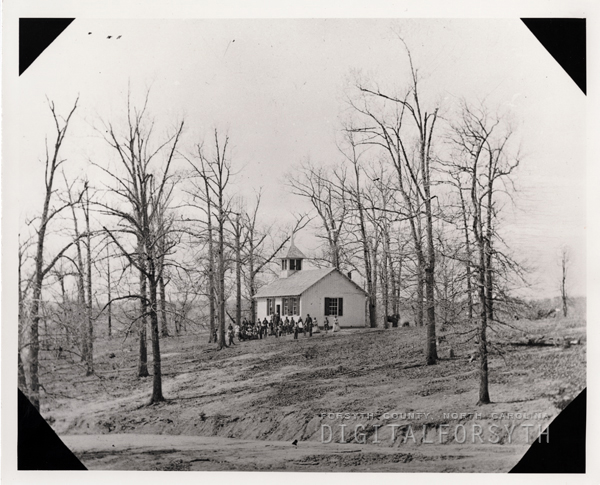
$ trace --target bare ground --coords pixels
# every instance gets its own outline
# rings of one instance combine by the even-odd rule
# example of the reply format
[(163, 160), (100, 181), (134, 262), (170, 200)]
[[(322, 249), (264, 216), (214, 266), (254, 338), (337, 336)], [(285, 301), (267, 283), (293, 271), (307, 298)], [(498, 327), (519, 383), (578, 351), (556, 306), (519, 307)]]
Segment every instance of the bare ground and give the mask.
[[(436, 366), (424, 366), (424, 328), (368, 329), (317, 335), (295, 341), (290, 337), (245, 342), (217, 352), (202, 334), (161, 340), (165, 402), (148, 406), (153, 378), (136, 378), (137, 345), (133, 340), (99, 340), (95, 347), (96, 374), (85, 378), (83, 367), (65, 360), (48, 359), (44, 362), (42, 414), (89, 469), (184, 470), (421, 471), (473, 471), (506, 472), (516, 464), (536, 435), (585, 387), (585, 321), (574, 319), (550, 319), (533, 322), (517, 322), (519, 330), (507, 329), (490, 334), (494, 352), (490, 359), (490, 393), (493, 404), (477, 406), (479, 361), (469, 362), (470, 346), (460, 343), (460, 336), (449, 331), (439, 347), (440, 361)], [(524, 334), (534, 336), (580, 338), (579, 346), (531, 347), (507, 345)], [(325, 413), (373, 413), (373, 416), (349, 416), (343, 419)], [(453, 432), (459, 425), (466, 431), (465, 442)], [(355, 435), (356, 424), (363, 424), (364, 439)], [(475, 436), (473, 425), (482, 426), (482, 440)], [(332, 428), (331, 443), (321, 442), (329, 436), (325, 423)], [(496, 425), (498, 438), (490, 432), (490, 425)], [(444, 416), (444, 413), (464, 413), (468, 416)], [(523, 424), (533, 424), (528, 437)]]

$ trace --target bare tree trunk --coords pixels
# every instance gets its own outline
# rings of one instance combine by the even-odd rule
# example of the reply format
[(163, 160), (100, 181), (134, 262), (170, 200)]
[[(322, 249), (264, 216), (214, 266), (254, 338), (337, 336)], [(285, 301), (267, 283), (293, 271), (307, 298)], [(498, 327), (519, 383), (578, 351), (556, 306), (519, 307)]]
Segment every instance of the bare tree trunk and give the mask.
[(219, 222), (218, 233), (219, 237), (218, 242), (218, 315), (219, 319), (218, 336), (218, 344), (220, 350), (227, 346), (225, 339), (225, 322), (226, 318), (225, 309), (225, 265), (224, 248), (225, 244), (224, 237), (224, 227), (225, 219), (223, 195), (221, 189), (219, 192), (219, 203), (218, 210), (219, 215), (218, 222)]
[(466, 210), (466, 205), (462, 191), (462, 187), (460, 184), (460, 179), (458, 179), (458, 191), (461, 204), (461, 208), (463, 227), (465, 240), (466, 258), (466, 274), (468, 317), (470, 323), (473, 319), (473, 298), (471, 266), (472, 264), (472, 255), (470, 238)]
[(371, 256), (371, 249), (369, 245), (369, 236), (367, 233), (365, 220), (364, 209), (362, 204), (360, 178), (360, 168), (358, 164), (358, 160), (355, 153), (355, 146), (352, 144), (353, 156), (351, 160), (354, 166), (356, 185), (356, 205), (359, 217), (359, 222), (360, 234), (363, 252), (363, 258), (365, 269), (365, 274), (368, 298), (368, 306), (369, 328), (377, 328), (376, 303), (376, 296), (374, 292), (373, 275)]
[(467, 210), (467, 205), (463, 193), (463, 186), (459, 175), (452, 175), (455, 181), (460, 203), (460, 210), (462, 226), (462, 230), (464, 235), (465, 249), (466, 254), (465, 257), (466, 287), (467, 307), (467, 318), (470, 323), (473, 320), (474, 308), (472, 281), (473, 278), (472, 271), (473, 260), (472, 262), (472, 253)]
[(208, 182), (205, 178), (205, 182), (207, 197), (207, 221), (208, 243), (208, 269), (209, 275), (208, 279), (209, 311), (209, 333), (209, 343), (213, 343), (213, 339), (215, 334), (215, 319), (216, 315), (215, 302), (216, 293), (215, 275), (213, 230), (212, 223), (212, 209), (211, 200), (209, 194)]
[(418, 250), (417, 263), (417, 274), (416, 303), (416, 326), (422, 327), (424, 323), (424, 271), (423, 269), (424, 265), (422, 253)]
[(482, 233), (481, 212), (481, 207), (478, 203), (478, 199), (476, 190), (477, 176), (477, 165), (475, 164), (473, 170), (471, 192), (471, 196), (474, 210), (473, 223), (473, 229), (479, 252), (478, 277), (478, 290), (480, 306), (479, 347), (480, 369), (480, 380), (478, 405), (490, 403), (488, 379), (487, 329), (488, 317), (486, 290), (486, 259), (484, 237)]
[(72, 217), (74, 222), (75, 244), (77, 255), (77, 292), (78, 296), (77, 315), (77, 325), (79, 325), (79, 331), (81, 346), (81, 362), (88, 362), (89, 347), (87, 324), (87, 318), (81, 315), (83, 309), (87, 315), (87, 308), (85, 290), (85, 274), (84, 265), (77, 219), (71, 194), (69, 191), (69, 197), (71, 204)]
[(236, 218), (236, 230), (235, 234), (236, 238), (235, 244), (236, 243), (235, 249), (236, 253), (236, 323), (238, 326), (241, 325), (241, 306), (242, 292), (241, 271), (242, 267), (241, 250), (241, 234), (240, 215), (238, 214)]
[[(377, 328), (376, 313), (376, 300), (373, 293), (374, 287), (372, 277), (373, 279), (373, 273), (371, 267), (371, 261), (368, 248), (368, 241), (364, 240), (363, 243), (363, 257), (365, 265), (365, 272), (368, 297), (368, 308), (369, 328)], [(361, 229), (361, 233), (366, 237), (366, 233)]]
[(394, 266), (392, 255), (390, 253), (389, 260), (390, 282), (390, 286), (392, 314), (397, 316), (399, 313), (399, 305), (398, 290), (399, 292), (398, 283), (398, 278)]
[(378, 285), (377, 285), (379, 277), (378, 272), (378, 258), (377, 243), (372, 245), (371, 250), (372, 259), (371, 268), (373, 273), (372, 278), (372, 295), (370, 305), (373, 309), (374, 316), (370, 319), (375, 321), (375, 326), (377, 326), (377, 297)]
[(487, 319), (491, 324), (494, 320), (494, 308), (493, 285), (493, 274), (492, 261), (493, 253), (492, 247), (493, 229), (492, 225), (493, 205), (493, 188), (494, 178), (493, 169), (494, 165), (490, 159), (488, 176), (487, 213), (487, 221), (486, 234), (484, 242), (485, 246), (485, 259), (486, 279)]
[[(139, 352), (138, 373), (138, 377), (145, 377), (149, 376), (147, 364), (147, 346), (146, 342), (147, 338), (147, 280), (144, 271), (140, 270), (139, 278), (140, 280), (140, 315), (138, 324), (139, 326)], [(140, 266), (145, 269), (145, 264), (143, 260), (144, 256), (143, 250), (140, 250)]]
[(427, 319), (427, 354), (426, 359), (428, 365), (436, 364), (438, 358), (437, 354), (435, 305), (435, 250), (433, 236), (433, 220), (431, 196), (431, 171), (429, 163), (429, 151), (431, 140), (431, 136), (436, 119), (434, 114), (430, 130), (429, 140), (427, 140), (427, 115), (425, 115), (425, 135), (421, 130), (421, 164), (423, 175), (423, 187), (426, 218), (427, 259), (425, 270), (425, 280)]
[(254, 297), (256, 293), (256, 285), (255, 280), (256, 276), (254, 264), (254, 234), (250, 234), (250, 240), (249, 259), (248, 263), (249, 267), (248, 269), (249, 273), (249, 281), (250, 305), (251, 322), (256, 322), (256, 301)]
[(161, 275), (159, 278), (160, 305), (160, 310), (161, 320), (160, 331), (161, 337), (168, 337), (169, 335), (168, 327), (167, 323), (166, 300), (166, 290), (165, 286), (164, 278), (161, 273)]
[(91, 270), (92, 272), (91, 253), (91, 239), (89, 209), (89, 195), (87, 181), (85, 185), (86, 197), (86, 204), (84, 212), (86, 225), (87, 260), (87, 266), (86, 270), (87, 274), (87, 297), (86, 312), (87, 330), (86, 334), (87, 344), (86, 367), (86, 375), (88, 376), (94, 373), (93, 360), (93, 324), (92, 311), (93, 307), (92, 292), (92, 279)]
[[(38, 332), (40, 316), (39, 315), (39, 305), (41, 297), (41, 278), (36, 277), (36, 281), (33, 290), (33, 299), (31, 313), (32, 314), (29, 333), (30, 335), (30, 346), (29, 369), (30, 380), (29, 387), (29, 398), (33, 406), (39, 411), (40, 407), (39, 382), (39, 336)], [(41, 275), (41, 266), (36, 271)], [(39, 253), (40, 262), (42, 257)]]
[(20, 350), (19, 349), (18, 356), (18, 387), (23, 393), (27, 394), (27, 384), (24, 365), (21, 356)]
[(479, 399), (478, 405), (490, 403), (488, 379), (488, 372), (487, 331), (487, 301), (485, 289), (485, 268), (484, 270), (485, 260), (483, 244), (480, 248), (479, 286), (479, 296), (481, 308), (480, 315), (479, 342), (480, 374)]
[(561, 287), (561, 293), (563, 316), (566, 318), (568, 315), (568, 299), (566, 281), (568, 261), (568, 254), (566, 249), (562, 249), (561, 266), (562, 270)]
[(330, 249), (331, 259), (333, 267), (339, 271), (340, 269), (340, 251), (338, 245), (339, 244), (336, 240), (330, 239), (329, 243)]
[(65, 324), (65, 329), (66, 345), (69, 346), (70, 344), (70, 332), (67, 326), (66, 322), (69, 321), (69, 311), (67, 308), (68, 303), (68, 299), (66, 295), (66, 291), (64, 281), (64, 275), (59, 276), (59, 282), (61, 289), (61, 300), (63, 307), (62, 317), (63, 317)]
[(487, 319), (491, 324), (494, 320), (494, 308), (493, 285), (492, 251), (491, 244), (491, 240), (488, 238), (492, 236), (489, 234), (485, 241), (486, 265), (485, 267), (486, 271), (485, 285), (486, 283), (486, 299), (487, 303), (486, 307), (487, 313)]
[(162, 385), (161, 362), (159, 336), (158, 307), (157, 285), (156, 276), (156, 268), (153, 258), (149, 258), (148, 268), (150, 277), (148, 278), (150, 294), (150, 312), (151, 334), (153, 361), (153, 389), (150, 404), (165, 401), (162, 391)]
[(39, 384), (39, 334), (40, 306), (42, 293), (43, 273), (43, 252), (48, 210), (50, 199), (49, 191), (47, 194), (38, 237), (37, 249), (35, 263), (35, 277), (33, 289), (33, 296), (29, 334), (30, 342), (29, 373), (30, 377), (29, 398), (33, 406), (39, 411), (40, 407)]
[(107, 309), (108, 329), (108, 337), (111, 338), (112, 332), (112, 307), (111, 284), (110, 258), (109, 248), (107, 244), (107, 281), (108, 305)]
[(383, 263), (382, 280), (382, 287), (384, 303), (384, 327), (387, 328), (388, 326), (387, 318), (389, 314), (390, 292), (390, 277), (393, 281), (393, 272), (391, 269), (390, 260), (389, 233), (386, 226), (384, 237)]

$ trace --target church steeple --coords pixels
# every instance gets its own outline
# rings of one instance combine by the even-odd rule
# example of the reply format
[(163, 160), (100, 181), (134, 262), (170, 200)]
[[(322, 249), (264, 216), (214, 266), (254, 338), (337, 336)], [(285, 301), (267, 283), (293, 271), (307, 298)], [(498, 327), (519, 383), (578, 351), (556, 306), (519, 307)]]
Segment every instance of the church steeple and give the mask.
[(292, 234), (290, 245), (287, 252), (286, 256), (281, 258), (281, 270), (280, 277), (285, 278), (297, 272), (302, 270), (303, 259), (305, 259), (305, 255), (295, 246), (294, 241), (294, 237)]

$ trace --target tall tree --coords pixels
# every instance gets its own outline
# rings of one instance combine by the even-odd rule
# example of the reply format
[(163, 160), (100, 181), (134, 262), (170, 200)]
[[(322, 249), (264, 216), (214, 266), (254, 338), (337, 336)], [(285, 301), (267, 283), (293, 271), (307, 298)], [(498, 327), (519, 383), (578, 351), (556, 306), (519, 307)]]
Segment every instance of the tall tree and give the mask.
[[(425, 290), (425, 309), (427, 320), (426, 361), (428, 365), (435, 364), (437, 360), (435, 317), (435, 257), (432, 196), (431, 192), (432, 182), (431, 175), (432, 147), (438, 113), (438, 106), (427, 112), (422, 104), (419, 89), (419, 79), (410, 51), (402, 39), (400, 39), (405, 46), (409, 62), (410, 82), (404, 97), (382, 92), (376, 84), (357, 81), (356, 88), (361, 97), (357, 100), (350, 100), (351, 106), (360, 117), (349, 130), (362, 135), (358, 143), (379, 147), (388, 157), (397, 172), (398, 189), (404, 201), (405, 209), (409, 218), (416, 253), (418, 258), (420, 279), (417, 294), (420, 300), (421, 280)], [(424, 238), (421, 230), (421, 223), (425, 225)]]
[(490, 402), (488, 379), (488, 354), (487, 327), (498, 320), (493, 309), (498, 291), (497, 271), (494, 265), (510, 266), (511, 262), (493, 243), (502, 241), (496, 225), (499, 208), (498, 204), (502, 197), (509, 197), (513, 189), (512, 174), (519, 164), (519, 157), (511, 155), (509, 148), (513, 133), (509, 124), (498, 116), (493, 117), (489, 115), (485, 107), (475, 108), (463, 102), (461, 112), (460, 121), (453, 124), (452, 137), (456, 149), (453, 162), (457, 173), (465, 181), (455, 184), (462, 195), (463, 187), (469, 192), (469, 212), (472, 216), (471, 226), (476, 253), (473, 263), (477, 279), (477, 292), (479, 303), (478, 349), (480, 360), (479, 404), (486, 404)]
[[(342, 151), (348, 161), (351, 165), (354, 176), (354, 184), (352, 192), (352, 199), (353, 207), (358, 219), (358, 233), (363, 256), (364, 272), (366, 283), (368, 299), (368, 310), (369, 326), (373, 328), (377, 327), (377, 254), (376, 249), (379, 235), (376, 226), (374, 227), (375, 231), (368, 230), (367, 223), (368, 214), (365, 208), (362, 182), (363, 168), (361, 164), (361, 158), (362, 154), (359, 149), (352, 130), (346, 131), (347, 150)], [(374, 231), (375, 237), (372, 236)]]
[(74, 243), (76, 251), (76, 261), (77, 299), (76, 311), (77, 313), (77, 321), (80, 325), (78, 331), (81, 350), (81, 361), (86, 363), (86, 373), (90, 370), (89, 365), (89, 344), (87, 328), (87, 309), (85, 289), (85, 271), (82, 244), (82, 236), (79, 230), (79, 224), (76, 211), (78, 204), (74, 204), (73, 188), (74, 184), (69, 185), (66, 178), (65, 174), (63, 173), (73, 220), (74, 238)]
[[(195, 159), (188, 159), (194, 176), (200, 179), (202, 183), (195, 183), (192, 188), (191, 195), (203, 201), (206, 207), (209, 236), (209, 252), (214, 251), (216, 246), (216, 274), (210, 271), (213, 275), (209, 282), (216, 304), (216, 312), (218, 320), (217, 332), (219, 349), (226, 347), (225, 336), (225, 322), (226, 318), (225, 301), (225, 279), (226, 267), (225, 248), (226, 244), (225, 235), (225, 226), (230, 218), (231, 202), (227, 190), (231, 175), (231, 163), (228, 152), (229, 136), (221, 138), (216, 128), (214, 134), (214, 149), (208, 154), (202, 143), (197, 145)], [(216, 245), (213, 240), (213, 218), (216, 222)], [(213, 254), (208, 257), (213, 262)]]
[(46, 143), (45, 168), (45, 190), (43, 207), (36, 230), (36, 251), (34, 260), (35, 268), (33, 283), (32, 303), (30, 310), (29, 343), (30, 352), (29, 359), (29, 398), (34, 407), (39, 410), (40, 403), (39, 358), (40, 345), (39, 338), (39, 325), (41, 317), (42, 288), (44, 280), (56, 263), (75, 242), (70, 242), (57, 252), (50, 262), (46, 263), (44, 255), (46, 238), (48, 234), (50, 222), (64, 210), (79, 202), (81, 197), (74, 201), (65, 202), (58, 206), (53, 205), (53, 196), (56, 192), (55, 179), (58, 169), (66, 161), (59, 156), (73, 115), (77, 107), (77, 99), (66, 117), (61, 117), (57, 112), (54, 102), (49, 101), (50, 110), (54, 121), (55, 130), (55, 138), (51, 149)]
[(119, 130), (110, 122), (105, 123), (103, 134), (105, 140), (115, 152), (121, 171), (113, 171), (96, 163), (98, 167), (112, 179), (114, 184), (107, 189), (114, 202), (98, 202), (105, 214), (113, 217), (118, 222), (114, 228), (103, 227), (120, 252), (140, 275), (140, 295), (127, 295), (122, 298), (137, 298), (140, 302), (140, 313), (139, 318), (142, 323), (140, 334), (140, 375), (142, 370), (146, 336), (144, 320), (149, 316), (153, 359), (153, 387), (150, 403), (163, 401), (159, 325), (159, 282), (164, 266), (164, 259), (176, 244), (171, 242), (163, 244), (166, 231), (162, 215), (171, 198), (174, 182), (171, 168), (184, 126), (183, 121), (176, 126), (171, 134), (167, 135), (165, 140), (155, 142), (153, 135), (154, 121), (150, 119), (147, 109), (149, 93), (146, 93), (144, 103), (139, 109), (131, 105), (131, 96), (127, 96), (126, 129)]
[(85, 197), (83, 203), (83, 209), (85, 221), (86, 235), (85, 239), (86, 247), (86, 274), (87, 278), (86, 285), (87, 292), (86, 309), (86, 330), (85, 334), (86, 346), (86, 375), (92, 375), (94, 366), (93, 353), (93, 317), (92, 313), (93, 309), (92, 278), (92, 241), (90, 223), (90, 202), (88, 181), (85, 181), (84, 188)]
[[(243, 232), (244, 226), (241, 219), (243, 215), (241, 212), (236, 212), (234, 221), (233, 222), (234, 248), (235, 256), (235, 272), (236, 294), (236, 313), (235, 320), (237, 325), (241, 325), (242, 319), (242, 268), (243, 264), (242, 253), (242, 246), (246, 243), (243, 240)], [(241, 210), (240, 206), (237, 210)]]

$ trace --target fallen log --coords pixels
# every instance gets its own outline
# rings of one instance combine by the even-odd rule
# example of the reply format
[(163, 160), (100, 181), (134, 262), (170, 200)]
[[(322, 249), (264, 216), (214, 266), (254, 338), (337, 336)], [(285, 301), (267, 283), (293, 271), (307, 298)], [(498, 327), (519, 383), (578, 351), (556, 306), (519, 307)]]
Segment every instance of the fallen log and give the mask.
[(581, 339), (574, 339), (566, 337), (564, 338), (552, 338), (554, 337), (547, 338), (544, 336), (539, 337), (528, 337), (522, 338), (516, 341), (510, 341), (505, 343), (506, 345), (519, 346), (563, 346), (578, 345), (581, 343)]
[(552, 342), (527, 341), (529, 342), (510, 342), (507, 344), (514, 346), (537, 346), (541, 347), (546, 346), (550, 346), (554, 347), (554, 346), (558, 345)]

